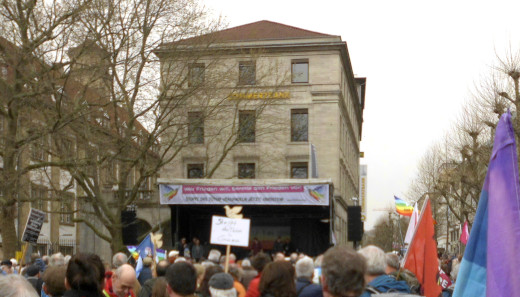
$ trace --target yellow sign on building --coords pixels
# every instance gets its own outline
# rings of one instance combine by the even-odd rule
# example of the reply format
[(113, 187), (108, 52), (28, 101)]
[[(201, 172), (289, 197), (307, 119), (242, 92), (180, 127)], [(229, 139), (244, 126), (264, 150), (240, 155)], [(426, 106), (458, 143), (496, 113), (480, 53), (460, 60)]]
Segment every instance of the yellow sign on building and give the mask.
[(257, 100), (255, 99), (289, 99), (290, 97), (290, 92), (254, 92), (250, 93), (232, 93), (228, 98), (232, 100), (237, 99)]

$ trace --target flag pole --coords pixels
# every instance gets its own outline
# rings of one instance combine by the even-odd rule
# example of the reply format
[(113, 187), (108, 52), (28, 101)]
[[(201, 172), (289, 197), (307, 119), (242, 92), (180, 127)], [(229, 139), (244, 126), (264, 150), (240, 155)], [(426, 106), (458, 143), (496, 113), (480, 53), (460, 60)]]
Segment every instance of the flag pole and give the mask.
[(398, 214), (398, 226), (401, 239), (402, 248), (404, 245), (404, 241), (402, 233), (401, 223), (400, 219), (401, 217), (402, 216)]

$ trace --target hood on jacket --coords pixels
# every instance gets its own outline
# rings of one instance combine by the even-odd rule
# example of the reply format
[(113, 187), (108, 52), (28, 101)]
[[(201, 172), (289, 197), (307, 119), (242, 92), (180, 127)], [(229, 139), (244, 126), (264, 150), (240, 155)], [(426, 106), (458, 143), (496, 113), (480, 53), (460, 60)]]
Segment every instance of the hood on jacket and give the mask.
[(404, 281), (399, 281), (394, 278), (390, 276), (385, 274), (385, 275), (378, 276), (378, 277), (371, 281), (368, 285), (373, 287), (377, 289), (377, 290), (381, 292), (394, 291), (409, 293), (410, 293), (410, 289), (406, 282)]

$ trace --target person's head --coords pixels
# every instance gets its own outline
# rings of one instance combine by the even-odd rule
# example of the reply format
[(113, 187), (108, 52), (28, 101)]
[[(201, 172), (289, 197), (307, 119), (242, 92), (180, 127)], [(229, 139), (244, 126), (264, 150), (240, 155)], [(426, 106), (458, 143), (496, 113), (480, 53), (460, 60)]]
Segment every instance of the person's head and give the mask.
[(143, 261), (143, 265), (144, 267), (148, 267), (148, 268), (152, 266), (153, 263), (153, 259), (150, 257), (148, 256), (144, 258)]
[(283, 253), (279, 252), (277, 253), (276, 254), (274, 258), (274, 261), (285, 261), (285, 255)]
[[(42, 278), (44, 283), (43, 285), (43, 289), (46, 294), (52, 297), (55, 296), (59, 296), (63, 295), (66, 290), (65, 283), (66, 274), (67, 268), (65, 265), (50, 265), (46, 270)], [(51, 259), (52, 262), (52, 256)]]
[(260, 252), (254, 256), (251, 260), (251, 263), (254, 269), (260, 273), (261, 273), (266, 265), (271, 262), (271, 261), (270, 257), (266, 254), (262, 252)]
[(390, 253), (386, 253), (385, 257), (386, 261), (386, 274), (389, 274), (398, 270), (399, 270), (400, 266), (400, 263), (399, 258), (395, 253), (389, 252)]
[(251, 261), (248, 259), (244, 259), (243, 261), (242, 259), (241, 265), (243, 268), (247, 267), (251, 267), (252, 265), (251, 266)]
[(134, 269), (131, 265), (127, 264), (123, 264), (118, 268), (115, 271), (112, 276), (112, 287), (115, 294), (119, 297), (125, 297), (129, 295), (129, 293), (134, 286), (136, 281), (136, 274)]
[(51, 256), (49, 259), (49, 266), (53, 266), (64, 265), (65, 263), (65, 259), (62, 253), (59, 252), (52, 255)]
[(259, 285), (259, 290), (261, 295), (270, 294), (277, 297), (296, 297), (295, 280), (295, 273), (294, 268), (291, 263), (284, 261), (275, 261), (277, 262), (272, 262), (266, 265), (262, 273)]
[(357, 251), (365, 258), (367, 266), (367, 276), (378, 276), (386, 273), (386, 259), (384, 251), (380, 248), (373, 245), (369, 245)]
[(243, 272), (242, 269), (239, 268), (238, 265), (234, 264), (231, 264), (229, 267), (229, 273), (233, 278), (233, 279), (237, 281), (241, 281)]
[(234, 287), (234, 280), (232, 276), (224, 272), (220, 272), (213, 275), (209, 281), (209, 290), (212, 297), (236, 297), (237, 293)]
[(30, 259), (31, 257), (31, 263), (36, 263), (34, 262), (38, 259), (40, 259), (40, 254), (38, 253), (32, 253)]
[(179, 253), (179, 251), (173, 250), (168, 253), (168, 260), (170, 264), (173, 264), (177, 257), (178, 257)]
[(298, 259), (298, 254), (296, 253), (291, 253), (290, 256), (290, 262), (293, 264), (295, 264)]
[(10, 261), (12, 265), (12, 269), (14, 272), (14, 269), (19, 269), (18, 261), (14, 258), (11, 258)]
[(156, 266), (156, 273), (157, 277), (165, 276), (168, 266), (169, 268), (170, 263), (166, 260), (162, 260), (158, 262)]
[(167, 288), (168, 284), (165, 278), (160, 277), (156, 279), (156, 280), (154, 283), (151, 294), (151, 297), (168, 297), (169, 295)]
[(40, 268), (35, 264), (28, 266), (25, 271), (28, 277), (40, 277)]
[(218, 273), (223, 272), (223, 268), (221, 266), (217, 265), (213, 265), (213, 266), (206, 267), (204, 275), (198, 291), (205, 297), (211, 296), (210, 295), (209, 286), (209, 281), (213, 275)]
[(45, 255), (41, 257), (42, 260), (45, 265), (49, 265), (49, 256), (47, 255)]
[(185, 262), (179, 262), (171, 265), (167, 269), (165, 277), (168, 284), (167, 289), (170, 296), (185, 296), (190, 295), (195, 293), (197, 281), (196, 283), (197, 278), (195, 269), (191, 263)]
[(125, 264), (128, 262), (128, 258), (124, 253), (120, 252), (119, 252), (115, 254), (112, 259), (112, 269), (116, 269)]
[(366, 264), (364, 258), (351, 248), (343, 246), (339, 246), (328, 249), (324, 256), (322, 262), (322, 273), (321, 280), (323, 293), (324, 297), (350, 297), (362, 295), (364, 289), (365, 283), (364, 275), (366, 271)]
[(211, 249), (209, 252), (208, 256), (208, 260), (216, 264), (218, 264), (220, 259), (221, 253), (221, 252), (215, 249)]
[(4, 271), (4, 273), (8, 274), (12, 273), (12, 262), (9, 260), (3, 260), (0, 264), (2, 271)]
[(192, 244), (199, 245), (200, 244), (200, 240), (196, 237), (194, 237), (192, 241), (194, 243)]
[(39, 297), (39, 294), (35, 290), (31, 284), (22, 276), (18, 274), (10, 274), (5, 276), (0, 276), (0, 297)]
[(104, 286), (104, 278), (105, 270), (101, 259), (96, 254), (84, 254), (78, 253), (71, 258), (67, 266), (66, 275), (66, 281), (65, 286), (70, 289), (85, 291), (94, 293), (95, 292), (101, 292)]
[(296, 276), (299, 278), (303, 278), (312, 279), (314, 272), (314, 265), (313, 260), (309, 257), (306, 256), (296, 262), (295, 271), (296, 269)]

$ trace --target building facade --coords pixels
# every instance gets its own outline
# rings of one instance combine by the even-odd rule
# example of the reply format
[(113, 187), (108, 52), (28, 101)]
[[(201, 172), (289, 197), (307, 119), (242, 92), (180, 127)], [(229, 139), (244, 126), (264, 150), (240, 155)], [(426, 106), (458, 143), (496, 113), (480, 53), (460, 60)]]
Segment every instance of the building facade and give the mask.
[[(16, 47), (7, 40), (0, 38), (0, 46), (5, 51), (0, 51), (0, 91), (2, 106), (0, 114), (0, 147), (3, 152), (16, 151), (10, 155), (5, 153), (0, 156), (0, 171), (1, 175), (0, 201), (13, 207), (1, 207), (13, 219), (6, 223), (12, 224), (18, 242), (8, 244), (21, 251), (20, 241), (31, 208), (42, 210), (46, 215), (37, 243), (30, 246), (27, 254), (38, 252), (43, 255), (59, 252), (70, 255), (80, 251), (95, 252), (108, 262), (112, 254), (110, 242), (99, 237), (93, 229), (102, 234), (109, 234), (94, 210), (96, 201), (106, 201), (107, 208), (114, 211), (115, 217), (124, 216), (119, 212), (118, 198), (128, 199), (129, 194), (137, 193), (133, 203), (122, 211), (136, 215), (131, 222), (122, 222), (131, 226), (133, 237), (146, 233), (154, 226), (161, 224), (168, 213), (158, 207), (155, 185), (155, 174), (143, 180), (138, 165), (127, 170), (124, 187), (120, 187), (125, 155), (145, 150), (140, 146), (149, 132), (137, 121), (132, 122), (133, 127), (123, 130), (117, 128), (130, 126), (127, 113), (116, 105), (110, 104), (106, 96), (107, 71), (99, 71), (100, 67), (106, 67), (101, 51), (90, 48), (84, 49), (75, 48), (68, 53), (78, 62), (65, 73), (60, 69), (46, 70), (47, 65), (28, 53), (25, 57), (35, 68), (19, 66)], [(157, 146), (152, 146), (142, 159), (152, 163), (156, 160)], [(16, 93), (12, 91), (21, 82), (27, 86)], [(19, 104), (22, 108), (10, 110), (6, 107)], [(5, 241), (0, 236), (0, 243), (4, 249)], [(64, 120), (66, 124), (58, 124)]]
[[(268, 21), (261, 21), (209, 34), (204, 42), (211, 40), (210, 45), (200, 51), (202, 37), (165, 45), (156, 52), (161, 59), (163, 81), (170, 82), (175, 79), (168, 77), (186, 77), (182, 88), (188, 90), (195, 84), (202, 85), (201, 90), (213, 89), (213, 97), (207, 98), (194, 90), (192, 99), (186, 99), (184, 108), (179, 110), (179, 117), (185, 125), (183, 132), (189, 144), (159, 173), (163, 179), (193, 178), (240, 179), (298, 179), (321, 178), (331, 179), (334, 185), (333, 198), (334, 212), (332, 225), (335, 239), (340, 244), (347, 244), (347, 205), (354, 205), (353, 197), (357, 197), (360, 192), (360, 144), (362, 129), (366, 79), (354, 76), (346, 43), (338, 36), (319, 33)], [(174, 54), (185, 51), (187, 59), (173, 58)], [(214, 103), (211, 108), (201, 103), (204, 98)], [(174, 90), (171, 95), (174, 99), (179, 90)], [(213, 77), (220, 78), (211, 83)]]

